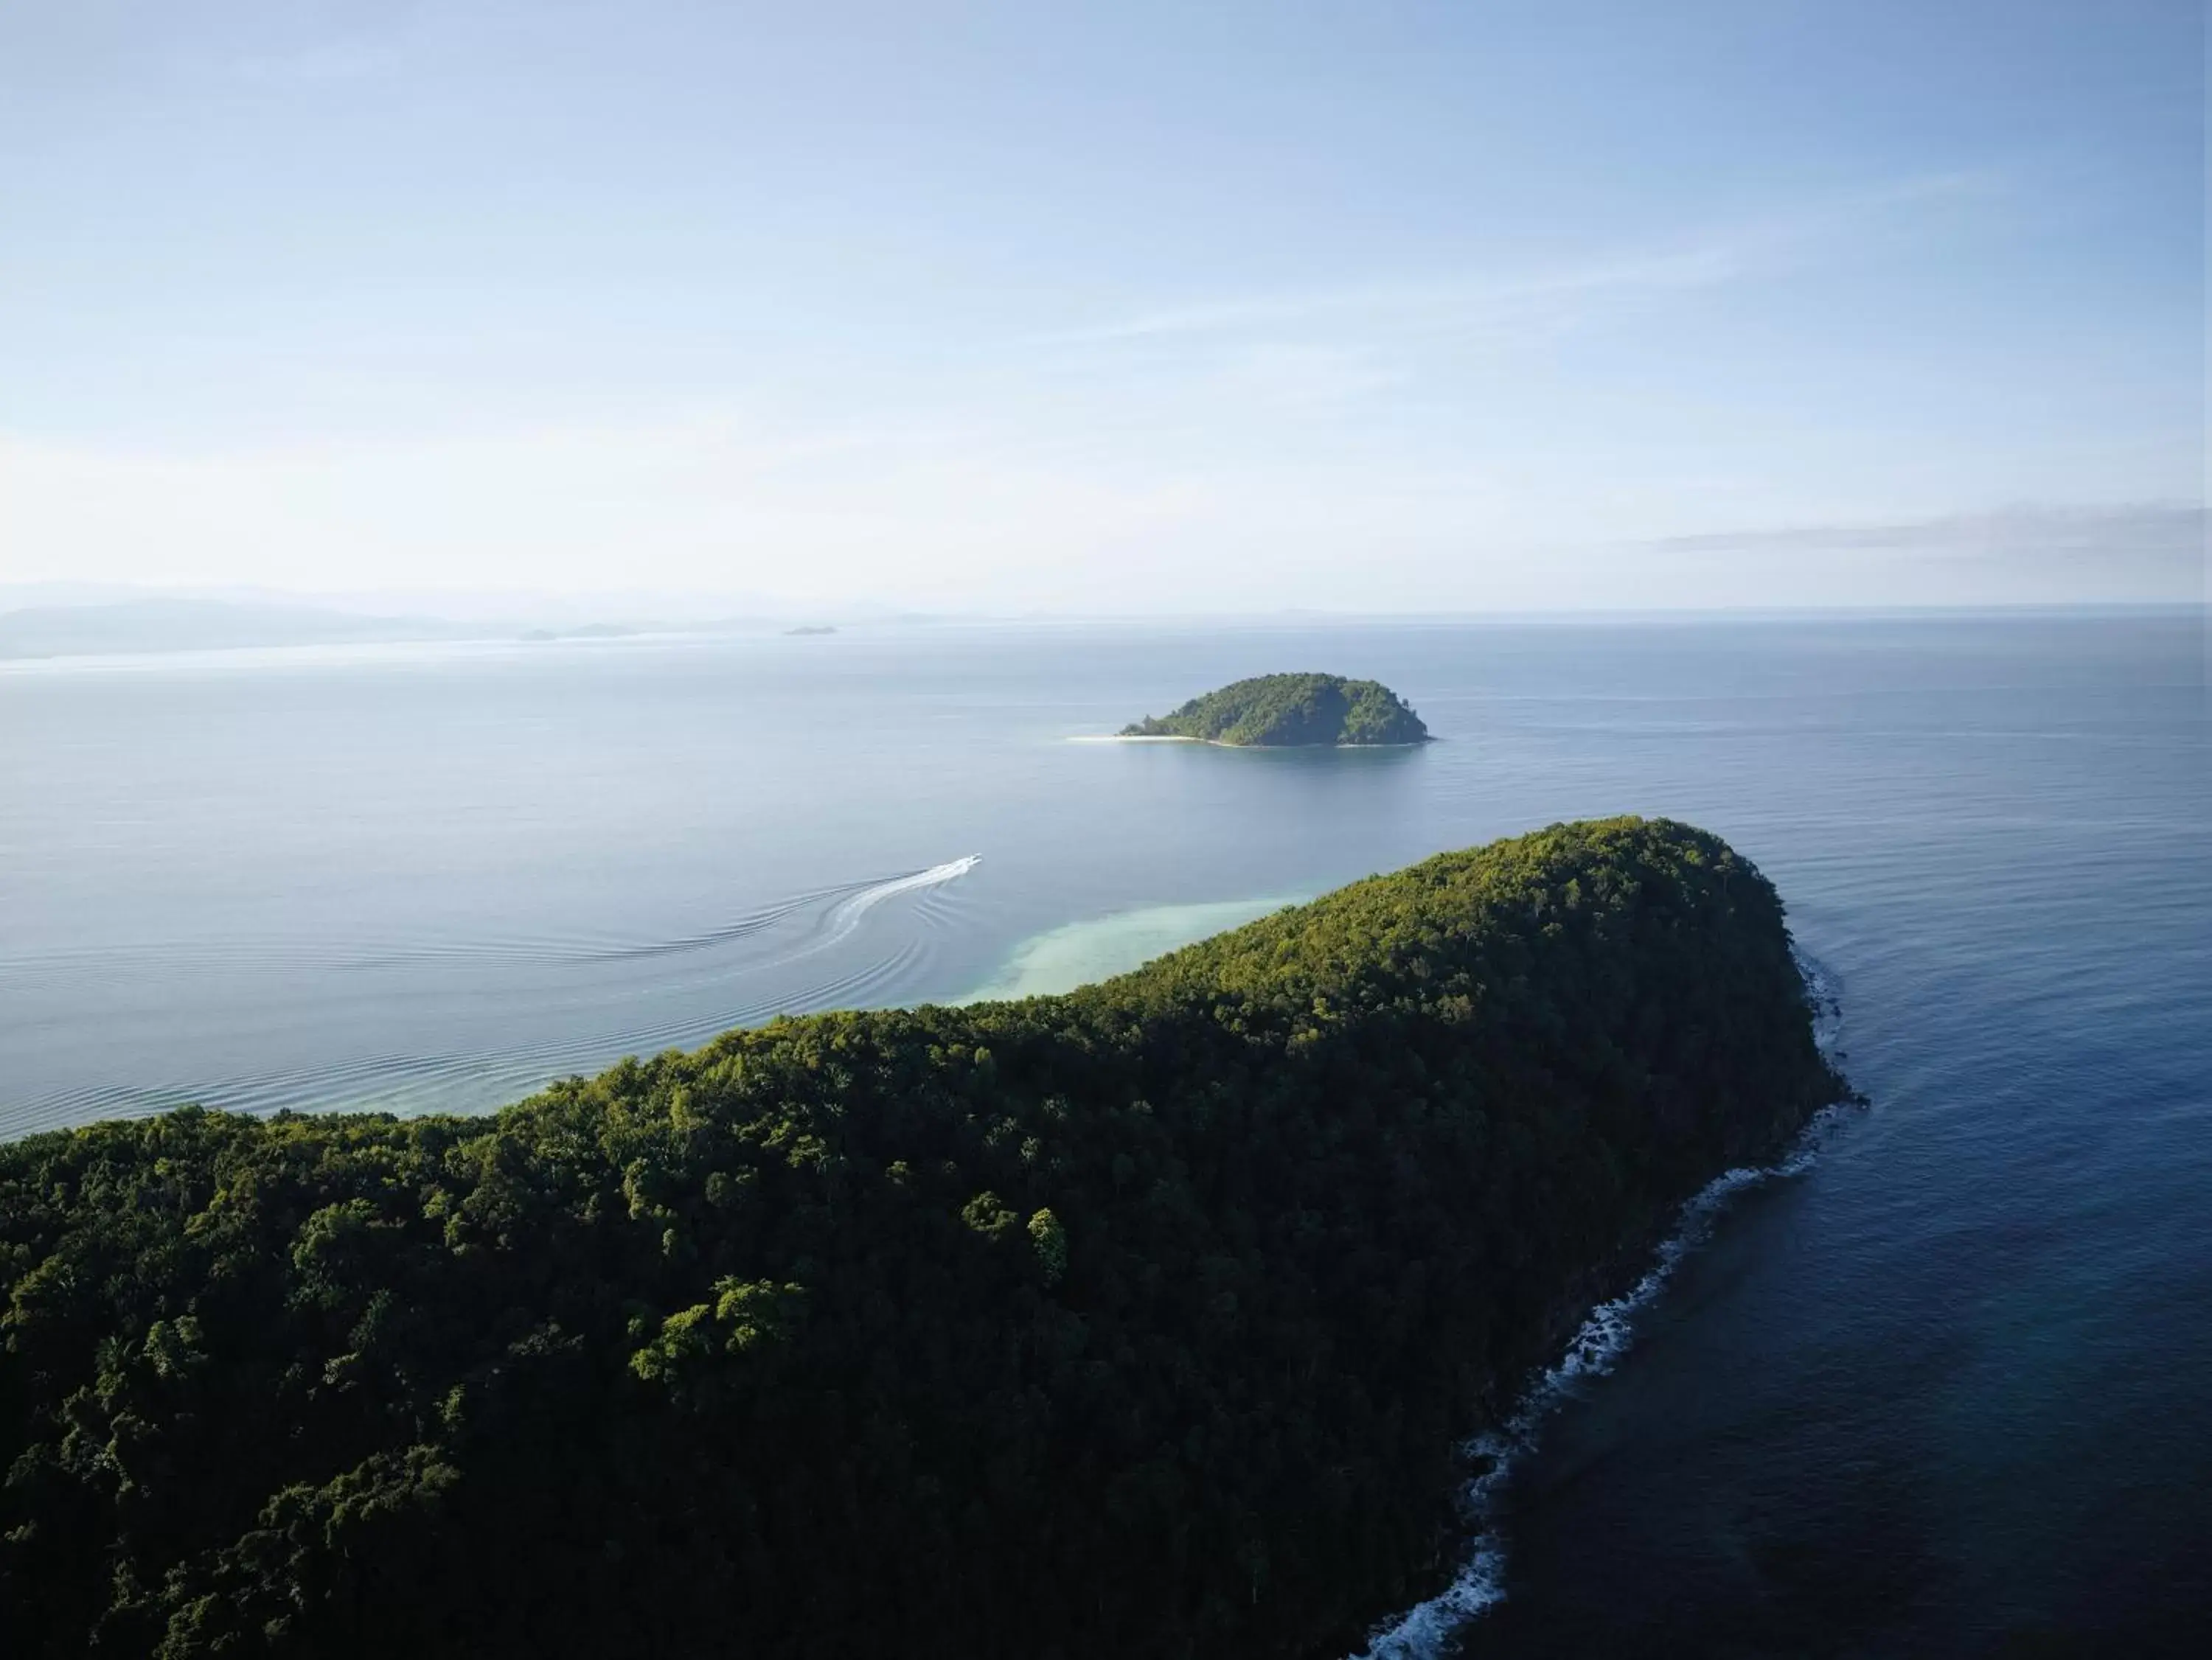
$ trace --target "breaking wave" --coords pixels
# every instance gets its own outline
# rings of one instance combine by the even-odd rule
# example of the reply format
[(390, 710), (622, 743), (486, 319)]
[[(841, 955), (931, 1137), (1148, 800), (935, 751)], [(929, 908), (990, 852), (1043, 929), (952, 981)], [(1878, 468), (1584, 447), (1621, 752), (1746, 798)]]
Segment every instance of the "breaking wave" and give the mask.
[[(1541, 1426), (1575, 1394), (1582, 1381), (1609, 1375), (1634, 1343), (1638, 1316), (1656, 1300), (1682, 1261), (1710, 1239), (1718, 1218), (1739, 1193), (1767, 1182), (1799, 1176), (1811, 1166), (1844, 1109), (1833, 1106), (1815, 1115), (1782, 1160), (1770, 1166), (1735, 1167), (1720, 1174), (1684, 1204), (1674, 1233), (1658, 1246), (1652, 1266), (1627, 1292), (1592, 1309), (1558, 1361), (1531, 1383), (1504, 1423), (1467, 1442), (1462, 1452), (1477, 1472), (1461, 1491), (1462, 1511), (1473, 1531), (1462, 1566), (1445, 1590), (1376, 1627), (1356, 1660), (1436, 1660), (1448, 1652), (1457, 1631), (1506, 1597), (1507, 1543), (1500, 1514), (1503, 1494), (1516, 1469), (1535, 1448)], [(1842, 1012), (1836, 976), (1816, 959), (1792, 947), (1814, 1021), (1815, 1043), (1832, 1053), (1841, 1034)]]

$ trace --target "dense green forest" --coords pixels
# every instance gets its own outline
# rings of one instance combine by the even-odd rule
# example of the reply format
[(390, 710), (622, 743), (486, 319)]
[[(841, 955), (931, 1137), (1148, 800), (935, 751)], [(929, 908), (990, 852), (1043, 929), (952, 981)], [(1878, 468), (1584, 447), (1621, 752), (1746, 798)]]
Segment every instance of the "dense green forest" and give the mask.
[(1392, 745), (1425, 742), (1430, 736), (1424, 723), (1396, 694), (1378, 682), (1321, 674), (1279, 674), (1242, 680), (1193, 700), (1163, 718), (1148, 717), (1125, 728), (1121, 736), (1177, 736), (1237, 746)]
[(1431, 1583), (1450, 1555), (1455, 1452), (1689, 1193), (1728, 1164), (1770, 1157), (1842, 1085), (1817, 1051), (1775, 891), (1718, 839), (1677, 823), (1622, 819), (1553, 828), (1369, 880), (1063, 997), (799, 1017), (566, 1083), (483, 1118), (175, 1113), (38, 1136), (0, 1149), (0, 1632), (10, 1657), (229, 1656), (1293, 1657), (1324, 1653)]

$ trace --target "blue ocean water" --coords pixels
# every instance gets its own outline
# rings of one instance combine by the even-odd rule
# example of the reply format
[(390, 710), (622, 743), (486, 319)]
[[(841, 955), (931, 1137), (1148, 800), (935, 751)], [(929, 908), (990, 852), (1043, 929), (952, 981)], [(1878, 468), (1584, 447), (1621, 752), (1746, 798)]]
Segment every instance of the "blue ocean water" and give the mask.
[[(1473, 1655), (1947, 1655), (2195, 1651), (2212, 1610), (2212, 787), (2201, 613), (1613, 624), (885, 627), (811, 639), (676, 639), (227, 653), (0, 665), (0, 1135), (193, 1100), (243, 1107), (485, 1108), (553, 1077), (787, 1010), (1056, 988), (1367, 873), (1565, 817), (1624, 811), (1674, 815), (1723, 833), (1778, 882), (1800, 941), (1838, 989), (1846, 1069), (1869, 1099), (1801, 1172), (1742, 1190), (1633, 1323), (1633, 1344), (1607, 1372), (1580, 1377), (1495, 1495), (1503, 1600), (1450, 1639)], [(1234, 676), (1289, 667), (1378, 676), (1408, 696), (1443, 741), (1416, 751), (1271, 753), (1079, 742)]]

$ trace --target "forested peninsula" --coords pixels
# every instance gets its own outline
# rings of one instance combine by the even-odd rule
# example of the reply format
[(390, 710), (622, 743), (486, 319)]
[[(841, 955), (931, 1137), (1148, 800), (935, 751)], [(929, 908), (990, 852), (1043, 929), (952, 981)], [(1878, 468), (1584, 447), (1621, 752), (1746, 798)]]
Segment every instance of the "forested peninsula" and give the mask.
[(1182, 738), (1237, 747), (1345, 746), (1390, 746), (1425, 742), (1431, 738), (1425, 724), (1395, 693), (1377, 682), (1322, 674), (1279, 674), (1241, 680), (1190, 700), (1164, 717), (1148, 717), (1123, 729), (1123, 737)]
[(489, 1117), (240, 1116), (193, 1109), (0, 1146), (0, 1622), (10, 1657), (1334, 1657), (1375, 1617), (1432, 1588), (1452, 1560), (1458, 1446), (1646, 1252), (1678, 1204), (1723, 1166), (1771, 1158), (1843, 1085), (1819, 1053), (1775, 890), (1717, 839), (1677, 823), (1623, 819), (1559, 827), (1373, 878), (1061, 997), (792, 1018), (559, 1086)]

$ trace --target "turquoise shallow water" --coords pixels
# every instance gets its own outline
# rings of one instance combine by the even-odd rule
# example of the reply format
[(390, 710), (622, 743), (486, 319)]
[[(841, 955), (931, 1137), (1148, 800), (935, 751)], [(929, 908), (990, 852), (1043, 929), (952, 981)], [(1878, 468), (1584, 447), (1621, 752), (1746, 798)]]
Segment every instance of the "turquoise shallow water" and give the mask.
[[(1461, 1637), (1474, 1654), (1830, 1655), (2191, 1652), (2212, 1622), (2212, 870), (2203, 618), (2177, 615), (1615, 625), (915, 628), (794, 639), (345, 650), (0, 666), (0, 1135), (195, 1099), (237, 1106), (487, 1107), (556, 1075), (790, 1009), (1053, 989), (1373, 870), (1564, 817), (1631, 809), (1676, 815), (1724, 833), (1774, 877), (1841, 997), (1845, 1063), (1870, 1100), (1802, 1174), (1741, 1191), (1634, 1325), (1634, 1343), (1609, 1374), (1579, 1381), (1498, 1497), (1505, 1597)], [(1419, 750), (1281, 754), (1073, 742), (1239, 675), (1305, 667), (1382, 678), (1408, 697), (1443, 741)]]
[(1312, 894), (1139, 907), (1064, 925), (1019, 943), (1001, 969), (967, 995), (963, 1001), (1017, 998), (1064, 991), (1122, 972), (1182, 945), (1237, 927)]

